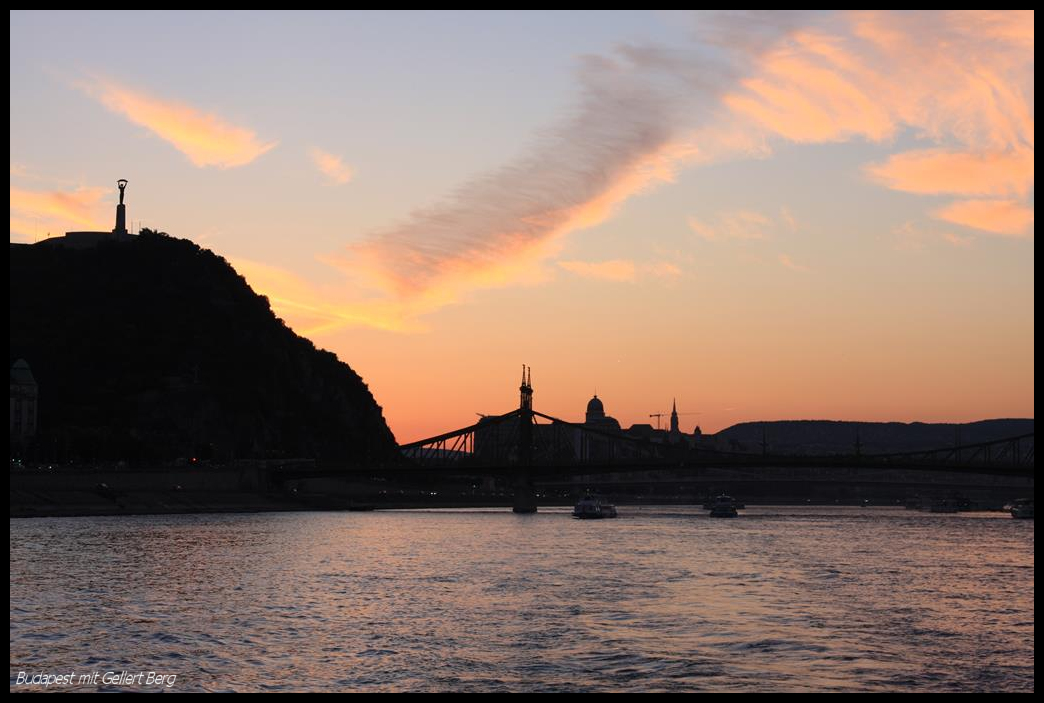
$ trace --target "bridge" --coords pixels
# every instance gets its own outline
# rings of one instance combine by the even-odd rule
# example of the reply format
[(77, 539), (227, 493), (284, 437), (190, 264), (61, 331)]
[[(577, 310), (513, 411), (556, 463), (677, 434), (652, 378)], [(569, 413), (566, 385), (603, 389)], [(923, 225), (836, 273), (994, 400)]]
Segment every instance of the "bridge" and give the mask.
[(967, 473), (1032, 478), (1034, 466), (1034, 433), (980, 443), (918, 451), (881, 454), (860, 453), (825, 455), (778, 454), (724, 451), (707, 443), (693, 446), (664, 443), (567, 421), (533, 410), (531, 377), (523, 370), (519, 408), (501, 415), (483, 417), (478, 423), (400, 446), (413, 469), (459, 475), (506, 476), (515, 479), (516, 512), (535, 511), (531, 498), (534, 480), (664, 469), (684, 473), (709, 469), (780, 468), (913, 470), (955, 473)]
[(486, 416), (474, 424), (399, 446), (404, 461), (375, 468), (320, 466), (314, 459), (274, 461), (262, 468), (262, 482), (278, 486), (299, 479), (333, 478), (434, 484), (435, 479), (483, 478), (508, 479), (513, 485), (515, 512), (536, 511), (535, 481), (548, 484), (586, 477), (633, 474), (640, 472), (670, 471), (669, 476), (700, 480), (718, 470), (733, 470), (747, 481), (764, 477), (761, 469), (781, 469), (795, 480), (810, 473), (829, 480), (845, 480), (854, 468), (863, 476), (879, 471), (882, 482), (902, 470), (956, 474), (967, 474), (1033, 480), (1034, 471), (1034, 433), (979, 443), (908, 452), (867, 454), (857, 450), (848, 454), (814, 455), (727, 451), (706, 442), (671, 444), (571, 422), (534, 410), (531, 377), (524, 370), (518, 408), (500, 415)]

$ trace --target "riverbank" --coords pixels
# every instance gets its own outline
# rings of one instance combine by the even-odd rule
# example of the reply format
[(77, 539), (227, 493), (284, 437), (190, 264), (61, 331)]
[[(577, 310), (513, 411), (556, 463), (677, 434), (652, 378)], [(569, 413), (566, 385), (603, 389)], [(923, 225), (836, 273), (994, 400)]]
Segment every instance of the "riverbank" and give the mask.
[[(316, 510), (431, 509), (458, 508), (512, 508), (513, 492), (507, 487), (481, 487), (464, 484), (418, 486), (379, 480), (363, 481), (344, 478), (320, 478), (273, 482), (259, 466), (238, 466), (125, 468), (69, 467), (21, 469), (10, 472), (10, 517), (40, 517), (275, 512)], [(965, 497), (976, 510), (998, 510), (1018, 497), (1032, 497), (1032, 486), (984, 486), (941, 484), (912, 484), (863, 485), (859, 484), (720, 480), (636, 485), (605, 485), (563, 484), (537, 487), (535, 498), (540, 506), (572, 506), (587, 490), (594, 490), (616, 505), (703, 505), (709, 497), (724, 491), (748, 505), (853, 506), (902, 506), (911, 497), (928, 506), (935, 499)]]

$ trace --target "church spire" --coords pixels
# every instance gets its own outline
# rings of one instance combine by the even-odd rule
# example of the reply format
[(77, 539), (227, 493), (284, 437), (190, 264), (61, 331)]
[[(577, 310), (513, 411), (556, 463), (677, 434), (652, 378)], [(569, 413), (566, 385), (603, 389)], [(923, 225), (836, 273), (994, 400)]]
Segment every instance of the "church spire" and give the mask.
[(672, 411), (670, 419), (670, 429), (671, 435), (677, 437), (680, 432), (679, 425), (678, 415), (676, 407), (676, 399), (672, 399)]

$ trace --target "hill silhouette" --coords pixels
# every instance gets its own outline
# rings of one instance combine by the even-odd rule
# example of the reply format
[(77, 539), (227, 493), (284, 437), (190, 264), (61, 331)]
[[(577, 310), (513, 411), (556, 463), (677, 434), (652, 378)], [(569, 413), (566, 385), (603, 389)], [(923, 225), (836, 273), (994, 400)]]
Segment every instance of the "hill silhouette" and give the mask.
[(226, 260), (188, 241), (145, 230), (131, 241), (78, 250), (54, 246), (10, 245), (10, 363), (21, 357), (28, 361), (39, 387), (39, 431), (25, 456), (42, 460), (166, 460), (192, 457), (221, 460), (255, 458), (307, 457), (325, 461), (356, 464), (392, 461), (398, 456), (395, 440), (366, 384), (349, 366), (295, 333), (273, 314), (267, 299), (253, 292)]
[(1034, 419), (995, 419), (961, 424), (941, 423), (862, 422), (817, 420), (746, 422), (731, 426), (712, 436), (723, 447), (760, 452), (764, 440), (770, 452), (785, 454), (853, 454), (858, 436), (861, 453), (868, 454), (925, 450), (955, 446), (958, 440), (963, 446), (1023, 435), (1034, 431)]

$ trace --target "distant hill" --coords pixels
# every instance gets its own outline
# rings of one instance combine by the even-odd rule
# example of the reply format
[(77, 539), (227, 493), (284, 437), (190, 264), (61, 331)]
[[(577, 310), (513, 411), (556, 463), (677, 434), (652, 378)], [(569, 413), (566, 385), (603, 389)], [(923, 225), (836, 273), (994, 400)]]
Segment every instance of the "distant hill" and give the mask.
[(54, 246), (10, 245), (10, 362), (25, 358), (39, 386), (39, 434), (27, 455), (49, 460), (133, 459), (154, 460), (195, 457), (205, 459), (304, 457), (347, 463), (380, 462), (398, 457), (395, 441), (374, 398), (360, 377), (346, 364), (291, 331), (223, 258), (190, 242), (145, 230), (131, 241), (78, 250)]
[(962, 424), (938, 423), (889, 423), (811, 420), (751, 422), (737, 424), (711, 436), (721, 448), (733, 448), (743, 451), (761, 451), (763, 437), (770, 452), (780, 453), (819, 454), (854, 453), (857, 434), (864, 454), (926, 450), (953, 446), (958, 439), (964, 445), (1008, 438), (1034, 432), (1034, 419), (996, 419)]

